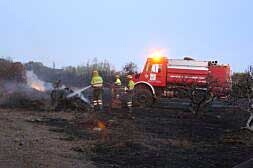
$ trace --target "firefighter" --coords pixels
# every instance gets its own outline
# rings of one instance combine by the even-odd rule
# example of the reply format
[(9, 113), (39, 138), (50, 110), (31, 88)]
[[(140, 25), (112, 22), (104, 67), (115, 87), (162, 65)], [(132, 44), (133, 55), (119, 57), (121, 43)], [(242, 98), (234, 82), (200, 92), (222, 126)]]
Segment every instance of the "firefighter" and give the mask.
[(132, 79), (132, 75), (127, 75), (128, 84), (127, 85), (127, 106), (129, 110), (129, 112), (132, 112), (133, 96), (133, 91), (135, 83), (134, 82)]
[(115, 80), (114, 84), (115, 90), (115, 94), (113, 94), (117, 96), (115, 96), (118, 100), (120, 96), (120, 94), (121, 83), (120, 76), (119, 75), (115, 75)]
[(56, 80), (58, 81), (55, 81), (53, 85), (54, 89), (59, 89), (61, 86), (61, 80)]
[(94, 70), (92, 73), (91, 85), (93, 88), (93, 105), (95, 109), (99, 109), (101, 112), (103, 108), (102, 96), (103, 88), (103, 79), (99, 74), (97, 70)]
[(117, 73), (117, 75), (115, 75), (115, 79), (116, 78), (114, 83), (116, 87), (117, 86), (121, 86), (121, 82), (120, 77)]

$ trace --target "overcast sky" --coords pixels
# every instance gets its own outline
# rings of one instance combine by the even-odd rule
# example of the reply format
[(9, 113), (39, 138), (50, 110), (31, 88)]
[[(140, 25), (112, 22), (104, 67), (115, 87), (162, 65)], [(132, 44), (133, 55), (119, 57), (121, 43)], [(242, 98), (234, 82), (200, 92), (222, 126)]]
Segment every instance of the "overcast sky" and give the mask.
[(194, 58), (202, 60), (217, 60), (223, 63), (227, 63), (231, 65), (233, 71), (243, 71), (248, 65), (253, 64), (253, 0), (70, 0), (0, 0), (0, 56), (4, 57), (8, 56), (17, 61), (25, 62), (30, 60), (39, 61), (51, 67), (54, 61), (57, 67), (81, 65), (88, 60), (92, 60), (95, 57), (102, 61), (105, 59), (114, 65), (116, 69), (120, 69), (126, 63), (132, 61), (137, 63), (139, 69), (142, 69), (147, 54), (154, 48), (162, 48), (166, 49), (166, 54), (171, 58), (183, 58), (183, 56), (191, 56)]

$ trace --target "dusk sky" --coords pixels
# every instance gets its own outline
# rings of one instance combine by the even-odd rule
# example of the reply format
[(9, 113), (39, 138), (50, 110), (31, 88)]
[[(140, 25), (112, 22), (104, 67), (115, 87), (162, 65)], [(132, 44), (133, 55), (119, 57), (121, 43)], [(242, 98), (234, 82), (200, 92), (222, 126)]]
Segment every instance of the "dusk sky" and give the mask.
[(220, 62), (230, 64), (233, 71), (244, 71), (249, 64), (253, 65), (253, 0), (126, 0), (75, 0), (69, 1), (65, 0), (0, 0), (0, 57), (10, 57), (16, 61), (26, 62), (31, 60), (35, 61), (39, 61), (51, 67), (54, 61), (58, 68), (70, 65), (74, 66), (83, 64), (87, 61), (96, 58), (101, 61), (105, 59), (113, 65), (119, 71), (123, 65), (131, 61), (135, 62), (141, 71), (148, 53), (153, 49), (158, 48), (164, 48), (168, 57), (173, 58), (182, 58), (185, 56), (190, 56), (199, 60), (217, 60)]

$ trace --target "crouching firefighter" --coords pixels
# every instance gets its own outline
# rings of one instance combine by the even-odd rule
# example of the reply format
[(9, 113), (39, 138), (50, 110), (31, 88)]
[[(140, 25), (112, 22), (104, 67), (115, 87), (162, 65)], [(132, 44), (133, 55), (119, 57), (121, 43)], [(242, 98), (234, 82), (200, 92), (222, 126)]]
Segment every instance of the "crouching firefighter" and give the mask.
[(129, 112), (132, 112), (133, 100), (133, 91), (135, 83), (134, 82), (132, 79), (132, 75), (128, 75), (127, 78), (128, 82), (127, 87), (127, 106), (129, 110)]
[(94, 70), (92, 74), (91, 85), (93, 89), (93, 105), (95, 110), (97, 110), (102, 111), (103, 109), (102, 95), (103, 89), (103, 78), (99, 75), (98, 71)]

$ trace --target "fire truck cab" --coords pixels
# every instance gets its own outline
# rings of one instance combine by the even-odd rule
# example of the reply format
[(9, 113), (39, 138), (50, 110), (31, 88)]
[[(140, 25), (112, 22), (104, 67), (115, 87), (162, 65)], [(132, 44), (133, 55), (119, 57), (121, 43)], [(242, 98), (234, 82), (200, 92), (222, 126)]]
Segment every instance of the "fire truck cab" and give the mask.
[(145, 65), (143, 70), (141, 74), (140, 72), (140, 75), (135, 76), (136, 82), (136, 86), (140, 83), (146, 82), (150, 85), (154, 87), (156, 86), (159, 87), (165, 87), (166, 85), (166, 81), (167, 65), (167, 61), (168, 61), (166, 57), (162, 57), (160, 58), (148, 58)]

